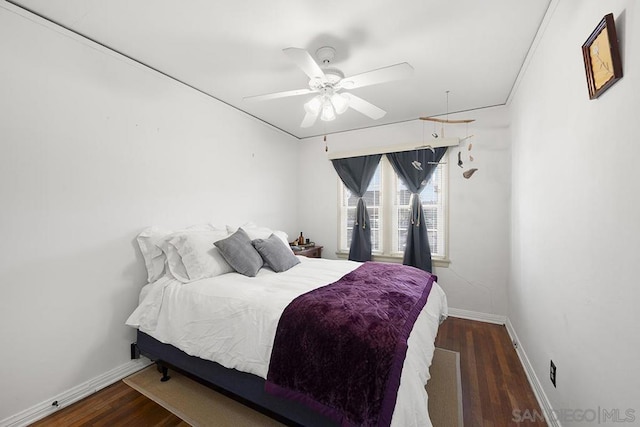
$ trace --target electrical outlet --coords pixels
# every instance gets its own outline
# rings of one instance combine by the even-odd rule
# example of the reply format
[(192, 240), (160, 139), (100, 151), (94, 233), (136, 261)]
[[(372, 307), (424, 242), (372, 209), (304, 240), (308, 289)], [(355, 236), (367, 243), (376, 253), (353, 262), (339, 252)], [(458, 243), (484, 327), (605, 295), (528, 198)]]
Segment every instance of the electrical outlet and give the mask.
[(550, 366), (550, 379), (554, 387), (556, 387), (556, 367), (552, 360), (551, 359)]

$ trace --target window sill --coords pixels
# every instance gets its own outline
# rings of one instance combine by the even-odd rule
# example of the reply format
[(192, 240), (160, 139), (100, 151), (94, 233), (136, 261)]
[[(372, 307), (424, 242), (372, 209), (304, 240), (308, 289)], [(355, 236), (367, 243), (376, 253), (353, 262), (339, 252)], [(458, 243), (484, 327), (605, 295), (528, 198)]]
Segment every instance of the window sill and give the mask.
[[(373, 261), (383, 262), (402, 263), (404, 257), (400, 256), (380, 255), (372, 255)], [(449, 259), (439, 258), (432, 258), (432, 265), (435, 267), (448, 267), (451, 261)], [(348, 252), (341, 251), (337, 251), (336, 256), (340, 259), (348, 259)]]

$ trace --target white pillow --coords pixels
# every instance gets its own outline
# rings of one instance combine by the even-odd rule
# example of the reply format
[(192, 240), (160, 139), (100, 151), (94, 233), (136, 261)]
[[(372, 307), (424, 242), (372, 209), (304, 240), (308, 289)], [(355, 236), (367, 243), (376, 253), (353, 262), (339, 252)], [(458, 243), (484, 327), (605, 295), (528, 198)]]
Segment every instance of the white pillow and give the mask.
[(150, 227), (145, 229), (138, 235), (136, 239), (144, 259), (148, 275), (148, 283), (153, 282), (164, 276), (167, 271), (165, 267), (167, 263), (167, 257), (164, 250), (167, 249), (166, 245), (166, 241), (174, 237), (175, 233), (187, 231), (213, 231), (217, 230), (222, 231), (226, 231), (225, 227), (216, 226), (211, 224), (193, 225), (181, 231), (172, 231), (155, 227)]
[[(223, 257), (214, 243), (228, 237), (226, 229), (223, 231), (214, 231), (186, 232), (175, 235), (168, 243), (169, 248), (171, 248), (170, 253), (177, 252), (181, 260), (180, 265), (174, 258), (174, 264), (169, 260), (170, 256), (168, 254), (169, 267), (174, 277), (184, 282), (202, 279), (216, 276), (234, 271)], [(185, 273), (181, 272), (184, 267)], [(178, 275), (173, 270), (175, 269)]]
[(163, 252), (165, 255), (165, 265), (166, 263), (165, 274), (166, 274), (184, 283), (186, 283), (190, 281), (185, 265), (183, 263), (182, 259), (178, 250), (175, 246), (171, 244), (171, 240), (179, 235), (181, 235), (178, 233), (168, 235), (161, 243)]
[(155, 281), (164, 275), (166, 258), (160, 246), (163, 237), (167, 235), (168, 233), (155, 227), (151, 227), (144, 230), (138, 235), (136, 239), (144, 259), (148, 275), (148, 282), (150, 283)]

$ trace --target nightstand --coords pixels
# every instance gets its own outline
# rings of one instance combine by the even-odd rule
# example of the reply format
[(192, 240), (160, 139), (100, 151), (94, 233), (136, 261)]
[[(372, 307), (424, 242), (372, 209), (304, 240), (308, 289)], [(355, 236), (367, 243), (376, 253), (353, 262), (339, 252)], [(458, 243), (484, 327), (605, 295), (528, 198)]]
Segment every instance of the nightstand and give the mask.
[(299, 255), (311, 258), (321, 258), (321, 254), (323, 247), (324, 246), (310, 246), (308, 247), (304, 247), (299, 250), (295, 250), (293, 251), (295, 255)]

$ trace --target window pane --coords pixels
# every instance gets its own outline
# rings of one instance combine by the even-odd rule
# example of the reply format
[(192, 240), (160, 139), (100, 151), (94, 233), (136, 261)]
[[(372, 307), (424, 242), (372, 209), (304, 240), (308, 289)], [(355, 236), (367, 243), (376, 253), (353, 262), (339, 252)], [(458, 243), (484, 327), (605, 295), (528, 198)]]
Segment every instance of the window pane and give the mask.
[(411, 193), (402, 182), (399, 178), (398, 181), (398, 185), (396, 197), (396, 204), (401, 205), (409, 205), (411, 196)]
[(408, 206), (399, 206), (398, 209), (397, 218), (398, 218), (396, 226), (397, 232), (397, 247), (393, 248), (395, 252), (403, 252), (406, 246), (407, 230), (410, 214)]
[(433, 174), (432, 178), (419, 195), (423, 204), (437, 204), (439, 200), (438, 193), (438, 188), (440, 181), (441, 167), (437, 167)]
[(398, 252), (404, 252), (406, 245), (407, 236), (408, 232), (406, 227), (402, 227), (404, 228), (398, 228), (397, 234), (398, 236), (398, 244), (396, 250)]
[(423, 203), (423, 211), (426, 224), (428, 230), (433, 229), (437, 229), (438, 223), (438, 219), (437, 206), (425, 206)]
[(372, 229), (379, 229), (380, 227), (380, 221), (379, 223), (380, 218), (379, 213), (380, 210), (377, 206), (375, 207), (368, 208), (368, 211), (370, 219), (370, 225)]
[(439, 244), (438, 235), (436, 231), (429, 231), (427, 232), (429, 241), (430, 248), (432, 255), (440, 252)]
[(380, 208), (377, 206), (374, 207), (369, 207), (368, 210), (370, 218), (371, 235), (372, 247), (372, 251), (380, 251)]
[(364, 193), (363, 199), (367, 207), (379, 206), (380, 202), (381, 180), (381, 176), (380, 167), (378, 166), (374, 175), (365, 194)]
[(371, 231), (372, 251), (379, 251), (380, 249), (380, 233), (378, 229), (371, 229)]
[(356, 212), (356, 208), (351, 208), (350, 206), (347, 210), (347, 221), (346, 219), (347, 225), (346, 223), (347, 228), (352, 228), (354, 223), (355, 223)]

